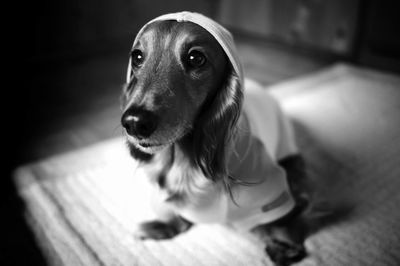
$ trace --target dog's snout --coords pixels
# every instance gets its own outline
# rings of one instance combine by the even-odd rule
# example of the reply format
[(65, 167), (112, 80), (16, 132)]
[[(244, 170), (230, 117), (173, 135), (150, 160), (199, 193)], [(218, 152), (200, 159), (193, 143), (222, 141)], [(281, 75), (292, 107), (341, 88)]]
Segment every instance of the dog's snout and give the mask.
[(135, 137), (139, 139), (148, 138), (156, 129), (158, 124), (158, 120), (157, 116), (152, 112), (146, 110), (140, 109), (128, 109), (123, 115), (121, 119), (122, 126), (125, 128), (128, 134)]

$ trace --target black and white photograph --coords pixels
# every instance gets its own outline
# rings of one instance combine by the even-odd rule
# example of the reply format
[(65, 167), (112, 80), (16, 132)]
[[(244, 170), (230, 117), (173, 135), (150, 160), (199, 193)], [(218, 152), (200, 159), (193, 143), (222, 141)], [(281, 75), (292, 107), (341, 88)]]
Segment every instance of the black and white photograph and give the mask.
[(3, 44), (5, 76), (2, 92), (2, 150), (3, 164), (0, 185), (1, 223), (0, 265), (11, 266), (346, 266), (400, 266), (400, 4), (393, 0), (145, 0), (38, 0), (12, 3), (13, 8), (3, 7), (7, 14)]

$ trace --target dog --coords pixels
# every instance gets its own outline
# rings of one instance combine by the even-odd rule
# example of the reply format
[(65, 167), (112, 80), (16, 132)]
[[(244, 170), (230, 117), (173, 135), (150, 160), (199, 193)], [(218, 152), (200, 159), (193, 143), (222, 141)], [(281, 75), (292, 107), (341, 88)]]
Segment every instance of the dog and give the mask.
[(302, 260), (307, 254), (304, 243), (309, 228), (304, 214), (309, 202), (305, 181), (306, 177), (303, 161), (296, 144), (294, 134), (289, 120), (284, 114), (275, 100), (257, 83), (244, 79), (241, 65), (231, 34), (222, 26), (213, 20), (198, 13), (180, 12), (161, 16), (147, 23), (138, 33), (132, 47), (129, 60), (126, 83), (123, 87), (121, 99), (122, 113), (121, 122), (131, 156), (140, 162), (140, 166), (155, 189), (153, 204), (159, 219), (141, 224), (138, 234), (143, 239), (166, 239), (188, 230), (194, 223), (223, 223), (231, 225), (239, 230), (248, 230), (256, 234), (266, 245), (265, 250), (275, 265), (287, 265)]

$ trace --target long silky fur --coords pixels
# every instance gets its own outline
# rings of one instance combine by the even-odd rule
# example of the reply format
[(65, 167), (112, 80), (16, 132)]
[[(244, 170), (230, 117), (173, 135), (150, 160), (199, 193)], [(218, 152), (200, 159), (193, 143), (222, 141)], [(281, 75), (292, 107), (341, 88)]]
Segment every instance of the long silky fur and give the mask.
[(215, 96), (210, 100), (210, 104), (206, 105), (203, 109), (195, 123), (193, 133), (193, 143), (194, 159), (196, 164), (202, 171), (205, 176), (215, 182), (221, 180), (224, 184), (226, 189), (230, 192), (230, 186), (231, 184), (227, 167), (227, 151), (230, 147), (230, 144), (237, 131), (236, 126), (241, 112), (243, 99), (243, 91), (239, 79), (235, 73), (231, 70), (222, 88), (217, 91)]

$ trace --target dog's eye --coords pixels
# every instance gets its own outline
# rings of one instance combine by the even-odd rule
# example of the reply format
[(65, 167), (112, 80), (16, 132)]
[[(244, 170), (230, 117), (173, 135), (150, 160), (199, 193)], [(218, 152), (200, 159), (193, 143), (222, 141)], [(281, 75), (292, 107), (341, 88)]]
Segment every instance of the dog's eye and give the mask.
[(144, 58), (142, 51), (136, 49), (131, 52), (131, 62), (133, 67), (139, 67), (143, 64)]
[(194, 51), (189, 52), (187, 60), (188, 60), (188, 65), (193, 68), (198, 68), (204, 65), (206, 61), (206, 57), (205, 56), (202, 52), (196, 50), (192, 50)]

